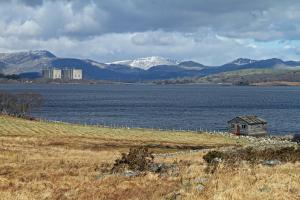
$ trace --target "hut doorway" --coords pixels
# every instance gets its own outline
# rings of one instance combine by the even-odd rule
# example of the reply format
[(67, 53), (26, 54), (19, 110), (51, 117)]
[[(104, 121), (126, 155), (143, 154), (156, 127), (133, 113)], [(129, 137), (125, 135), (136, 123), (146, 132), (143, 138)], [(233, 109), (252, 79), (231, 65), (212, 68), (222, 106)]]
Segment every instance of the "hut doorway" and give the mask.
[(236, 128), (236, 135), (240, 135), (240, 125), (237, 125)]

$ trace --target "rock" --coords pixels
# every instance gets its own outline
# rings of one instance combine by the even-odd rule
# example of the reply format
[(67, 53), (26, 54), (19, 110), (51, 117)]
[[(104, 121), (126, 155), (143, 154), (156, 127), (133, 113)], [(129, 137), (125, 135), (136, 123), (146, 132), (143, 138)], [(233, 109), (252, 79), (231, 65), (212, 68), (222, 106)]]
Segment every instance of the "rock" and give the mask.
[(150, 171), (154, 172), (155, 173), (159, 173), (165, 171), (170, 167), (163, 163), (155, 163), (150, 166)]
[(102, 174), (96, 175), (95, 179), (98, 180), (102, 180), (108, 177), (114, 176), (114, 174), (110, 174), (104, 173), (106, 174)]
[(218, 163), (222, 162), (222, 159), (217, 157), (215, 158), (213, 158), (212, 163)]
[(196, 186), (195, 189), (196, 190), (199, 192), (203, 191), (205, 188), (204, 186), (200, 184), (201, 185)]
[(272, 166), (278, 165), (282, 163), (278, 160), (274, 159), (275, 160), (266, 160), (262, 162), (263, 165)]
[(295, 134), (292, 139), (292, 142), (300, 143), (300, 134)]
[(202, 177), (198, 178), (196, 178), (195, 181), (196, 184), (204, 184), (208, 182), (208, 178)]
[(158, 164), (154, 163), (151, 167), (150, 165), (150, 169), (149, 167), (150, 171), (151, 171), (156, 173), (161, 171), (163, 167), (163, 164)]
[(123, 175), (127, 177), (135, 177), (139, 175), (140, 173), (137, 171), (132, 171), (128, 170), (124, 172)]
[(176, 177), (180, 176), (180, 172), (178, 168), (173, 168), (170, 175), (174, 177)]
[(98, 180), (100, 180), (104, 178), (104, 175), (96, 175), (95, 179)]
[(169, 194), (164, 198), (167, 200), (181, 200), (182, 199), (181, 196), (180, 192), (176, 191), (173, 192)]
[(154, 163), (150, 166), (149, 170), (152, 172), (157, 173), (168, 173), (166, 172), (171, 171), (171, 173), (176, 172), (174, 171), (179, 171), (177, 170), (178, 168), (176, 164), (172, 164), (158, 163)]
[(261, 192), (270, 192), (271, 190), (271, 189), (265, 186), (261, 188), (258, 190)]
[(163, 164), (165, 163), (159, 164), (156, 163), (151, 166), (149, 171), (156, 173), (159, 173), (161, 177), (162, 176), (171, 176), (175, 177), (180, 175), (180, 172), (178, 166), (175, 164)]

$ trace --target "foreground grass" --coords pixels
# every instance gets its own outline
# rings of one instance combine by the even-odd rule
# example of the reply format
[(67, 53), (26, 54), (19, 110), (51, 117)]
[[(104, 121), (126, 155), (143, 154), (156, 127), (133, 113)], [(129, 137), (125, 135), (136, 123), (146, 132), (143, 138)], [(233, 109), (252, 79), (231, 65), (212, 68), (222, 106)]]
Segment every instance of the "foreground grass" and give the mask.
[[(220, 166), (216, 173), (208, 175), (205, 171), (206, 165), (202, 158), (205, 152), (191, 152), (190, 149), (223, 148), (247, 145), (245, 141), (228, 137), (203, 133), (158, 131), (145, 129), (113, 129), (101, 127), (32, 121), (0, 116), (0, 199), (10, 200), (15, 199), (29, 200), (34, 199), (87, 199), (172, 199), (227, 199), (265, 199), (300, 199), (300, 167), (299, 163), (293, 164), (289, 163), (273, 167), (259, 166), (251, 167), (246, 164), (242, 165), (237, 171)], [(115, 159), (119, 158), (122, 152), (127, 152), (130, 147), (147, 146), (157, 153), (154, 162), (176, 164), (180, 170), (167, 174), (147, 173), (143, 175), (134, 177), (128, 177), (120, 175), (112, 175), (108, 173)]]

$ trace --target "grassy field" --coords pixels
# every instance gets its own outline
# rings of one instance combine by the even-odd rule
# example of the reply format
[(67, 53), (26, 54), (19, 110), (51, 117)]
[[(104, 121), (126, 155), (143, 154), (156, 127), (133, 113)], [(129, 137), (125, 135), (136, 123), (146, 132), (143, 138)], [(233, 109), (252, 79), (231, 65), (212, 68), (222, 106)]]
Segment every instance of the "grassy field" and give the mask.
[[(32, 121), (4, 116), (0, 116), (0, 199), (7, 200), (18, 199), (23, 200), (30, 199), (75, 199), (192, 199), (300, 199), (300, 163), (288, 163), (272, 167), (259, 165), (253, 166), (244, 163), (237, 169), (233, 170), (221, 165), (216, 173), (210, 174), (205, 171), (207, 166), (202, 157), (209, 149), (221, 149), (249, 145), (246, 141), (226, 136), (203, 133), (158, 131), (145, 129), (116, 129), (92, 126), (87, 126), (59, 123)], [(120, 157), (122, 152), (128, 152), (130, 147), (148, 146), (155, 154), (155, 162), (176, 165), (176, 169), (163, 174), (148, 172), (138, 176), (130, 177), (119, 174), (113, 174), (109, 172), (115, 160)]]

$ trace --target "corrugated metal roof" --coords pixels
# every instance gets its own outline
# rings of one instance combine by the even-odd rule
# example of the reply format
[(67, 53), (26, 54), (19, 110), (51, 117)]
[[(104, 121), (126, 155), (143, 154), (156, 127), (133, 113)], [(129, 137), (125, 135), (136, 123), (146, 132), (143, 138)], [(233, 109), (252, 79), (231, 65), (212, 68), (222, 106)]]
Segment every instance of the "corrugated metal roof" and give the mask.
[[(246, 123), (251, 125), (256, 124), (267, 124), (267, 121), (259, 117), (255, 116), (239, 116), (235, 118), (234, 119), (238, 118), (246, 122)], [(231, 119), (229, 122), (232, 121)]]

